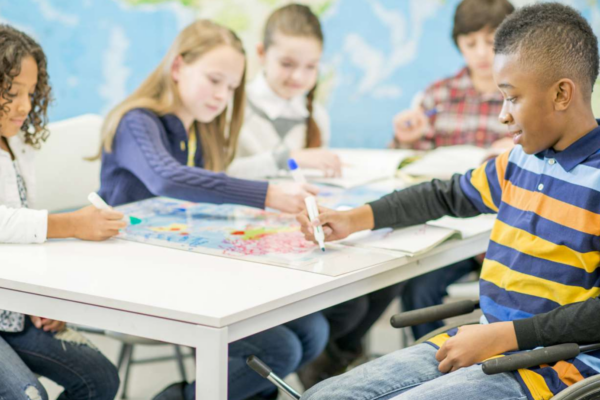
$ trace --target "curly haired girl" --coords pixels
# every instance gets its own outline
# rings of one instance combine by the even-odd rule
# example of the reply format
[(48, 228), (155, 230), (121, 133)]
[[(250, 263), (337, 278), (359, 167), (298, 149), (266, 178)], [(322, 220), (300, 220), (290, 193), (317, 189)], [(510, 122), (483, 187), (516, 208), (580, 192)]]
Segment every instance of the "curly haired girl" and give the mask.
[[(56, 215), (31, 209), (34, 199), (33, 154), (47, 138), (47, 109), (51, 96), (46, 57), (39, 44), (25, 34), (7, 25), (0, 25), (0, 243), (42, 243), (48, 238), (60, 238), (73, 237), (90, 240), (102, 240), (116, 235), (124, 223), (119, 220), (124, 216), (116, 211), (100, 211), (91, 206), (75, 212)], [(120, 385), (116, 368), (78, 333), (65, 329), (65, 322), (0, 310), (0, 399), (19, 399), (26, 398), (48, 400), (48, 395), (34, 374), (44, 375), (65, 389), (60, 399), (113, 400)]]

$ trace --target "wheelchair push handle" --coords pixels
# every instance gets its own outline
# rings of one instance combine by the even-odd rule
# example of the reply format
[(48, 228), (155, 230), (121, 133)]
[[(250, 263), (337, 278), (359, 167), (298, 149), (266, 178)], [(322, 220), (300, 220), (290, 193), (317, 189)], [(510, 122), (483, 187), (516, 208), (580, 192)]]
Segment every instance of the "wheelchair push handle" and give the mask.
[(571, 359), (580, 354), (580, 348), (578, 344), (574, 343), (567, 343), (524, 352), (497, 358), (485, 361), (482, 365), (482, 369), (485, 374), (490, 375), (506, 372), (515, 371), (519, 369), (533, 367), (541, 365), (554, 363), (558, 361)]
[(248, 366), (264, 378), (270, 381), (292, 399), (296, 400), (300, 400), (300, 394), (284, 382), (281, 378), (274, 374), (271, 368), (256, 356), (252, 355), (247, 358), (246, 362)]
[(479, 307), (479, 301), (464, 300), (452, 303), (439, 305), (411, 311), (394, 315), (390, 321), (391, 325), (395, 328), (402, 328), (440, 320), (471, 313), (472, 312)]
[(267, 366), (264, 362), (257, 357), (253, 355), (247, 358), (247, 365), (256, 372), (264, 378), (267, 379), (272, 372), (271, 368)]

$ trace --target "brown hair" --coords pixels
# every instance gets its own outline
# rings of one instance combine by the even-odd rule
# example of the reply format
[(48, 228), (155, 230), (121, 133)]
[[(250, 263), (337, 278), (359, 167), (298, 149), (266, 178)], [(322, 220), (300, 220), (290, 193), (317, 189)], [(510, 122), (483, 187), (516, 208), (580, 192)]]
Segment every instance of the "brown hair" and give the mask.
[[(102, 148), (107, 152), (112, 152), (112, 145), (117, 128), (123, 116), (129, 111), (135, 108), (147, 108), (160, 115), (168, 114), (181, 105), (181, 100), (176, 86), (171, 75), (171, 69), (174, 61), (179, 55), (187, 65), (193, 62), (211, 50), (223, 45), (230, 46), (245, 56), (241, 41), (231, 30), (207, 20), (198, 20), (188, 26), (178, 35), (173, 44), (159, 65), (141, 85), (133, 93), (117, 106), (107, 115), (102, 128), (102, 147), (99, 154), (94, 158), (99, 158)], [(205, 123), (195, 122), (200, 137), (205, 163), (205, 169), (215, 171), (224, 171), (234, 158), (240, 131), (243, 121), (246, 67), (245, 65), (241, 83), (235, 90), (233, 98), (233, 107), (230, 123), (227, 125), (227, 108), (211, 122)]]
[(458, 46), (457, 40), (458, 36), (472, 33), (488, 27), (492, 32), (501, 24), (503, 20), (515, 10), (514, 6), (507, 0), (463, 0), (457, 7), (455, 12), (452, 36), (454, 43)]
[(24, 33), (4, 24), (0, 24), (0, 98), (2, 102), (0, 106), (0, 117), (8, 112), (12, 100), (8, 94), (12, 90), (13, 79), (20, 74), (23, 59), (29, 56), (35, 60), (38, 68), (37, 84), (34, 93), (31, 97), (31, 109), (21, 129), (25, 134), (25, 142), (36, 149), (40, 148), (42, 142), (48, 138), (50, 132), (46, 129), (47, 119), (47, 109), (51, 99), (51, 88), (49, 82), (46, 57), (40, 45), (29, 36)]
[[(323, 45), (324, 38), (319, 20), (315, 14), (307, 6), (298, 4), (290, 4), (274, 11), (269, 17), (266, 23), (263, 40), (263, 45), (265, 51), (273, 44), (275, 33), (279, 33), (291, 36), (311, 37), (316, 39)], [(309, 114), (307, 120), (306, 147), (311, 148), (320, 147), (322, 144), (321, 132), (313, 117), (313, 105), (317, 84), (308, 92), (306, 101)]]

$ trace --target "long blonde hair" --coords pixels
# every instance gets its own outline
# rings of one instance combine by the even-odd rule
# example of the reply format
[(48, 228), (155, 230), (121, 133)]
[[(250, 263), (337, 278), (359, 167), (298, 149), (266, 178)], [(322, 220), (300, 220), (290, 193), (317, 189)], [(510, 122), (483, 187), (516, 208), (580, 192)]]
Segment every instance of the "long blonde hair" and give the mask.
[[(177, 37), (166, 55), (158, 66), (140, 86), (135, 91), (108, 114), (101, 129), (102, 141), (99, 157), (103, 149), (110, 154), (118, 125), (125, 114), (134, 108), (146, 108), (161, 116), (171, 112), (182, 105), (180, 96), (175, 83), (172, 78), (171, 71), (172, 66), (177, 57), (181, 56), (184, 62), (188, 64), (193, 62), (214, 48), (224, 45), (230, 46), (245, 55), (242, 43), (235, 33), (224, 27), (207, 20), (198, 20), (185, 28)], [(240, 131), (243, 122), (246, 64), (244, 70), (241, 82), (234, 92), (230, 124), (227, 124), (227, 108), (211, 122), (205, 123), (195, 122), (201, 142), (205, 164), (203, 168), (214, 171), (224, 171), (234, 158)]]
[[(309, 37), (317, 39), (323, 45), (324, 38), (318, 17), (312, 12), (308, 6), (297, 4), (290, 4), (274, 11), (267, 20), (264, 32), (263, 40), (263, 44), (265, 52), (273, 43), (274, 37), (277, 32), (290, 36)], [(309, 114), (307, 119), (306, 148), (321, 147), (322, 143), (321, 132), (313, 117), (313, 105), (317, 84), (307, 93), (307, 107)]]

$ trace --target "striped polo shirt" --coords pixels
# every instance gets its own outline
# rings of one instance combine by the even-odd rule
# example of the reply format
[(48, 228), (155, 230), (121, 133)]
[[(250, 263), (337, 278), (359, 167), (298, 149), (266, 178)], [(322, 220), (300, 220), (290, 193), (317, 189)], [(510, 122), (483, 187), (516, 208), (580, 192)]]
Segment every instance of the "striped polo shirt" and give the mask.
[[(546, 312), (566, 304), (582, 301), (600, 295), (600, 271), (597, 267), (600, 261), (600, 126), (560, 153), (550, 149), (534, 155), (527, 155), (519, 146), (463, 176), (460, 181), (463, 192), (482, 213), (497, 213), (497, 219), (492, 231), (480, 281), (480, 302), (485, 318), (490, 322), (517, 320)], [(574, 359), (514, 372), (516, 377), (528, 394), (528, 399), (549, 399), (554, 395), (576, 382), (600, 372), (600, 351), (581, 355)], [(455, 331), (434, 338), (431, 343), (439, 346)]]

